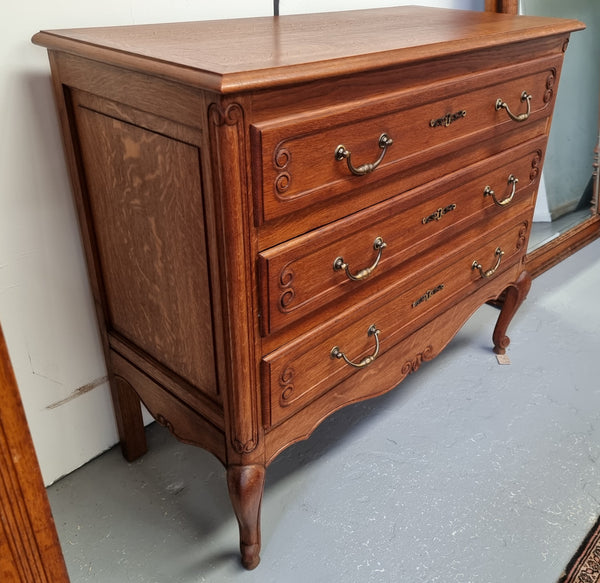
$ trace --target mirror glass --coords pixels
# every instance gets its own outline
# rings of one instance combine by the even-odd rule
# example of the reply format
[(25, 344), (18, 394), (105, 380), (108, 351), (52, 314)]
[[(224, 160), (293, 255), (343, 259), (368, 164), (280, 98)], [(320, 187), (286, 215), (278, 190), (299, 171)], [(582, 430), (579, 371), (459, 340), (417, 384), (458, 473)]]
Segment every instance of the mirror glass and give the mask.
[(587, 28), (572, 35), (565, 57), (539, 192), (528, 252), (547, 243), (593, 216), (592, 202), (594, 149), (598, 140), (598, 107), (600, 96), (600, 5), (597, 0), (520, 0), (520, 12), (524, 14), (578, 19), (586, 24)]

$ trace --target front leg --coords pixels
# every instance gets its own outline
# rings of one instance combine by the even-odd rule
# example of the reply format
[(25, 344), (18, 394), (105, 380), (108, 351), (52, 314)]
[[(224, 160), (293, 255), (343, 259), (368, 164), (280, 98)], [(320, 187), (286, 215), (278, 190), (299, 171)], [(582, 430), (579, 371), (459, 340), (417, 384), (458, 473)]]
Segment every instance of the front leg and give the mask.
[(244, 567), (250, 570), (255, 568), (260, 562), (261, 533), (260, 524), (260, 512), (265, 480), (265, 469), (263, 465), (254, 464), (252, 465), (230, 465), (227, 469), (227, 480), (230, 498), (239, 525), (241, 561)]
[(507, 329), (514, 315), (527, 296), (531, 285), (531, 275), (526, 271), (522, 271), (518, 279), (505, 290), (505, 298), (493, 333), (494, 353), (501, 355), (505, 354), (507, 348), (510, 342), (510, 338), (506, 335)]

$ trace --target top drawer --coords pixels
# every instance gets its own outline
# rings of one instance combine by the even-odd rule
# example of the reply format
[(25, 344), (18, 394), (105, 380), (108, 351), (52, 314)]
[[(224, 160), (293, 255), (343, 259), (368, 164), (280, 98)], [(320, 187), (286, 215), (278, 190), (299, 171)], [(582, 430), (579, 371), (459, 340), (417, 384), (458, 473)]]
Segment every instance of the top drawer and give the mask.
[[(362, 193), (367, 189), (375, 196), (373, 203), (414, 186), (414, 178), (407, 179), (409, 169), (425, 164), (430, 167), (433, 159), (445, 156), (443, 172), (450, 172), (465, 165), (460, 155), (461, 149), (511, 130), (519, 130), (551, 114), (554, 88), (560, 68), (561, 57), (552, 56), (516, 66), (465, 76), (442, 83), (382, 96), (378, 87), (372, 91), (380, 96), (365, 100), (335, 104), (331, 108), (257, 122), (250, 126), (253, 167), (253, 183), (257, 221), (261, 223), (284, 216), (314, 204)], [(351, 164), (362, 175), (356, 175), (350, 168)], [(543, 124), (538, 131), (546, 131)]]

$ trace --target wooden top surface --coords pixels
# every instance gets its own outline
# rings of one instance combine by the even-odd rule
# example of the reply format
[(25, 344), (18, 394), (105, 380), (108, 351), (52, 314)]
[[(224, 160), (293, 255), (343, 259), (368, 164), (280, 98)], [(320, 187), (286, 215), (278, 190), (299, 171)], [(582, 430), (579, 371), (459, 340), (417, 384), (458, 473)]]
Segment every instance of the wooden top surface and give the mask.
[(33, 42), (51, 49), (63, 51), (227, 93), (277, 86), (429, 59), (444, 54), (455, 54), (534, 38), (567, 33), (584, 27), (580, 22), (570, 20), (409, 6), (391, 8), (273, 17), (43, 31), (33, 36)]

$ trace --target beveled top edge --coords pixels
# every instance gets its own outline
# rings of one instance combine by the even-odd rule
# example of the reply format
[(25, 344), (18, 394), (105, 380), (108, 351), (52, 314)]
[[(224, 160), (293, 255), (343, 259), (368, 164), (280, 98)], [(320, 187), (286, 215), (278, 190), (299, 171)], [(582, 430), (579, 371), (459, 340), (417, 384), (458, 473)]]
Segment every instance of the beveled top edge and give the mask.
[(62, 51), (224, 93), (263, 89), (335, 76), (339, 76), (434, 58), (443, 54), (454, 54), (580, 30), (585, 26), (578, 21), (532, 16), (523, 16), (411, 6), (271, 17), (40, 31), (31, 41), (52, 50)]

